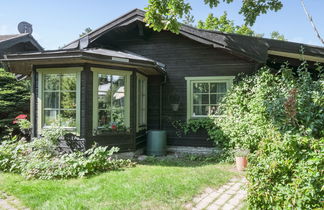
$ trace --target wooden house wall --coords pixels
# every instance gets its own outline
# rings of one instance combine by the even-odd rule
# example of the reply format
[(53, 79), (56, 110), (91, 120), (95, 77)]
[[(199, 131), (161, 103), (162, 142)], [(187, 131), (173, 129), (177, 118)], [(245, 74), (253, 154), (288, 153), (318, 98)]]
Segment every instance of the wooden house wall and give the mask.
[[(150, 32), (143, 36), (140, 35), (136, 27), (133, 31), (125, 33), (117, 34), (108, 38), (103, 39), (97, 44), (124, 50), (128, 50), (143, 56), (148, 57), (165, 64), (168, 77), (167, 82), (163, 87), (162, 122), (162, 129), (168, 130), (168, 145), (196, 146), (212, 146), (212, 142), (206, 141), (207, 137), (206, 133), (202, 131), (199, 133), (184, 136), (180, 138), (175, 135), (175, 130), (170, 123), (175, 120), (186, 120), (186, 111), (187, 107), (186, 100), (186, 84), (185, 77), (210, 76), (234, 76), (242, 72), (249, 73), (255, 71), (257, 64), (251, 61), (246, 60), (230, 54), (224, 50), (212, 48), (212, 47), (198, 43), (180, 35), (176, 35), (169, 32)], [(148, 81), (148, 129), (155, 129), (159, 128), (159, 100), (160, 96), (159, 87), (162, 78), (150, 77)], [(178, 94), (181, 98), (180, 107), (177, 112), (172, 111), (169, 100), (170, 94)]]

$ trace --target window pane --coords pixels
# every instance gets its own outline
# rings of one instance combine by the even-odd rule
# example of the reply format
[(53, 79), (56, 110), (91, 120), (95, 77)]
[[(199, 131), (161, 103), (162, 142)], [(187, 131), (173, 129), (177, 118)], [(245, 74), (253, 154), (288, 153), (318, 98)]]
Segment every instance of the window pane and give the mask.
[(122, 93), (115, 93), (113, 99), (113, 106), (118, 107), (123, 107), (125, 106), (124, 101), (124, 95), (126, 94)]
[(111, 84), (110, 79), (111, 81), (110, 77), (111, 77), (110, 75), (98, 74), (98, 91), (107, 91), (111, 90)]
[(98, 86), (98, 91), (102, 92), (106, 92), (111, 91), (111, 83), (105, 83), (107, 84), (102, 84)]
[(61, 110), (60, 115), (60, 120), (61, 126), (66, 127), (76, 127), (76, 111), (74, 110)]
[(210, 83), (211, 93), (226, 93), (227, 88), (226, 87), (226, 83)]
[(111, 116), (110, 110), (99, 110), (98, 117), (98, 126), (101, 127), (109, 127), (110, 125), (111, 119), (110, 114)]
[(193, 103), (196, 104), (209, 104), (209, 94), (193, 94)]
[(207, 106), (198, 106), (194, 105), (193, 108), (193, 116), (202, 115), (206, 115), (207, 117), (209, 110), (208, 111), (209, 107)]
[(48, 110), (44, 111), (44, 118), (45, 126), (49, 126), (55, 123), (56, 120), (58, 116), (58, 112), (59, 114), (58, 110), (56, 110), (46, 111)]
[(112, 75), (112, 80), (113, 86), (117, 88), (118, 89), (120, 87), (124, 86), (124, 76), (118, 76), (114, 75), (113, 77)]
[(209, 91), (209, 84), (207, 83), (194, 83), (193, 86), (193, 93), (208, 93)]
[(44, 95), (44, 108), (59, 108), (59, 92), (45, 92)]
[(111, 92), (98, 92), (98, 108), (101, 109), (108, 109), (111, 105)]
[(124, 126), (124, 107), (120, 107), (122, 108), (117, 108), (112, 111), (112, 124), (118, 125), (120, 126)]
[(98, 109), (99, 107), (98, 116), (98, 127), (104, 127), (109, 128), (113, 125), (119, 126), (124, 125), (125, 117), (124, 113), (125, 105), (125, 76), (111, 75), (99, 74), (98, 77)]
[(72, 109), (76, 109), (76, 93), (74, 92), (61, 92), (61, 98), (60, 103), (61, 101), (61, 107), (59, 108)]
[(224, 94), (211, 94), (210, 98), (211, 100), (211, 102), (209, 103), (213, 104), (217, 104), (221, 102), (223, 97), (226, 95)]
[(64, 90), (76, 90), (76, 74), (63, 74), (61, 77), (61, 89)]
[(44, 90), (59, 90), (59, 75), (55, 74), (46, 74), (44, 77)]

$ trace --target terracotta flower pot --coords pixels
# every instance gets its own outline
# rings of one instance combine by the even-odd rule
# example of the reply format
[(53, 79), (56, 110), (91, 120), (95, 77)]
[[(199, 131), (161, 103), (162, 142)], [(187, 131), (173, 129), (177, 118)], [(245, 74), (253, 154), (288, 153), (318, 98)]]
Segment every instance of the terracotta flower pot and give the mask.
[(248, 157), (235, 157), (236, 161), (236, 167), (238, 171), (243, 171), (247, 166), (247, 161), (248, 163), (247, 158)]

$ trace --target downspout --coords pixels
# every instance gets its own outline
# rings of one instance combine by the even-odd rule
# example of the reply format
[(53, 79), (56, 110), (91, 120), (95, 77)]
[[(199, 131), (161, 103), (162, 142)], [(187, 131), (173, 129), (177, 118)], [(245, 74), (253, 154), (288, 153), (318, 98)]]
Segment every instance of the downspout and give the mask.
[(165, 85), (166, 84), (167, 76), (168, 75), (164, 74), (164, 79), (160, 84), (160, 103), (159, 118), (160, 122), (159, 123), (159, 128), (161, 131), (162, 127), (162, 114), (163, 116), (162, 111), (162, 100), (163, 96), (162, 98), (163, 92), (163, 85)]

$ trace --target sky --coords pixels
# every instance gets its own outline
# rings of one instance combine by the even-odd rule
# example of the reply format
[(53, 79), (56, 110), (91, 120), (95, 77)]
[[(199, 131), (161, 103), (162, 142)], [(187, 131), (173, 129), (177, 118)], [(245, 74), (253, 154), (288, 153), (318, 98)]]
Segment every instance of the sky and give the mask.
[[(81, 33), (88, 27), (95, 29), (113, 20), (135, 8), (143, 9), (147, 6), (148, 0), (30, 0), (26, 1), (20, 0), (6, 0), (1, 3), (0, 20), (0, 34), (14, 34), (18, 33), (17, 26), (20, 21), (27, 21), (33, 25), (33, 35), (38, 42), (47, 50), (59, 48), (78, 38)], [(299, 0), (282, 0), (284, 5), (283, 9), (278, 12), (270, 12), (264, 15), (259, 16), (255, 24), (252, 28), (256, 33), (264, 33), (267, 38), (272, 31), (278, 31), (286, 37), (289, 41), (300, 42), (308, 44), (323, 46), (317, 38), (313, 29), (306, 16)], [(225, 10), (228, 14), (228, 18), (233, 20), (238, 25), (243, 23), (243, 16), (238, 14), (242, 0), (236, 0), (231, 4), (221, 4), (216, 8), (211, 9), (206, 5), (203, 4), (203, 0), (187, 0), (191, 3), (192, 11), (196, 21), (205, 19), (209, 13), (213, 13), (218, 16), (222, 15)], [(305, 5), (312, 16), (320, 33), (324, 38), (324, 0), (305, 0)]]

